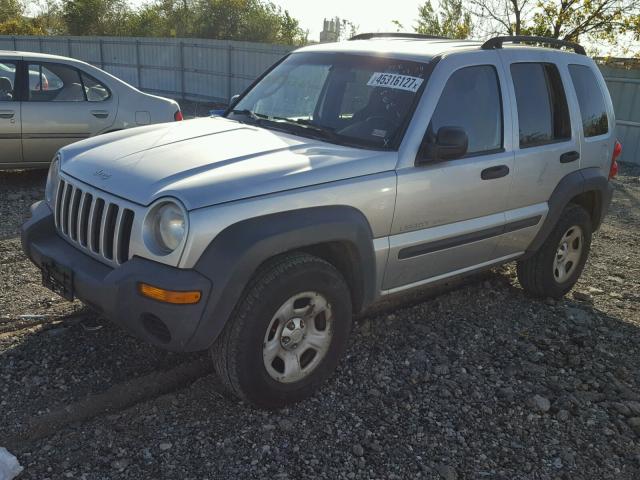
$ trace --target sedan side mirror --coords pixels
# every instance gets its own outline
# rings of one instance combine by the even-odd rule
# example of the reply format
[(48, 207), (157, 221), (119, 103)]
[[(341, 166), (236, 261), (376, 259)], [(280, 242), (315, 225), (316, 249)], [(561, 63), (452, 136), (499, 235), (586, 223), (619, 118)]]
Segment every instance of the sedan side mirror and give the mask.
[(239, 94), (236, 94), (231, 97), (229, 104), (231, 106), (235, 105), (240, 96)]
[(417, 160), (417, 163), (425, 163), (457, 159), (466, 155), (468, 148), (468, 136), (463, 128), (450, 126), (443, 126), (438, 130), (435, 141), (426, 137), (420, 148)]

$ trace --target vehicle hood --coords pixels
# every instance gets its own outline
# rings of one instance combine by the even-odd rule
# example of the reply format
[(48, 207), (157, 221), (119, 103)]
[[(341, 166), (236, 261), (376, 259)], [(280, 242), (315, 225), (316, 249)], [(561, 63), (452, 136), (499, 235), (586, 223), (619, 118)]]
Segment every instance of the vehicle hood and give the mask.
[(91, 138), (68, 146), (61, 151), (63, 172), (79, 180), (107, 192), (142, 205), (148, 205), (160, 197), (173, 196), (182, 201), (188, 210), (231, 201), (391, 170), (395, 168), (398, 153), (375, 151), (346, 147), (257, 127), (220, 117), (213, 117), (141, 127)]

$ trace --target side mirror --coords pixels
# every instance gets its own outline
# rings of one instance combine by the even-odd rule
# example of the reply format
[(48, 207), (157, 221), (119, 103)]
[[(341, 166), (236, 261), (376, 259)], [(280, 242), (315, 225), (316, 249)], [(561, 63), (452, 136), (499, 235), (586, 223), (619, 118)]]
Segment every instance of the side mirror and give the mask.
[(236, 103), (240, 96), (239, 94), (236, 94), (232, 96), (230, 100), (229, 105), (232, 106)]
[(463, 157), (467, 153), (468, 147), (468, 136), (463, 128), (450, 126), (443, 126), (438, 131), (436, 137), (435, 142), (431, 139), (425, 138), (420, 148), (418, 156), (418, 163), (426, 163), (447, 160), (451, 160)]

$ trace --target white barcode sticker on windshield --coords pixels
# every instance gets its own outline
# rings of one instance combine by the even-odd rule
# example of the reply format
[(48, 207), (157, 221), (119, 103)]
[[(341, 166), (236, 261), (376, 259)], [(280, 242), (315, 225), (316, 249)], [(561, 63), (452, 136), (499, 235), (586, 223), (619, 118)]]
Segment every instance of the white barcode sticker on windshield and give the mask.
[(404, 75), (389, 73), (375, 72), (368, 81), (367, 86), (380, 87), (384, 87), (409, 91), (416, 93), (423, 81), (422, 78)]

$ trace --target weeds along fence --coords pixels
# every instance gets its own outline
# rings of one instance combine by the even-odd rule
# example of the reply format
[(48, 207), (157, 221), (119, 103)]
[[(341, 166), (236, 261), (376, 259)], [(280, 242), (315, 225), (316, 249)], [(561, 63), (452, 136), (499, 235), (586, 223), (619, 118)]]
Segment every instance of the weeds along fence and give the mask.
[(13, 50), (46, 53), (76, 58), (101, 68), (144, 91), (194, 101), (227, 102), (231, 96), (244, 90), (258, 75), (291, 50), (288, 46), (257, 43), (200, 39), (101, 37), (0, 36), (0, 50)]
[[(291, 50), (290, 46), (257, 43), (201, 39), (101, 37), (0, 36), (0, 50), (30, 51), (68, 56), (82, 60), (101, 68), (144, 91), (197, 102), (216, 102), (227, 103), (231, 96), (242, 91), (267, 68)], [(640, 59), (597, 59), (607, 83), (615, 108), (617, 120), (617, 134), (623, 144), (622, 161), (640, 163)]]

